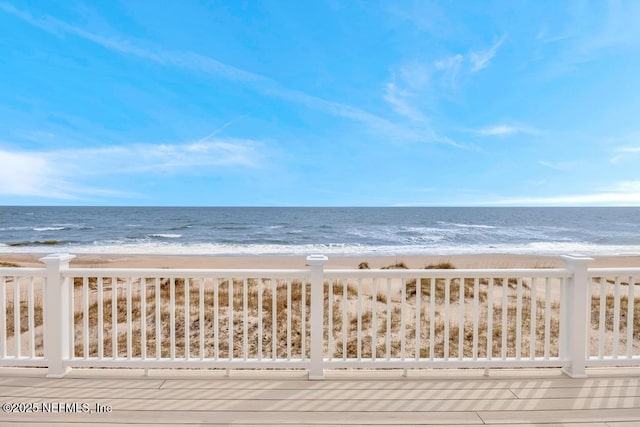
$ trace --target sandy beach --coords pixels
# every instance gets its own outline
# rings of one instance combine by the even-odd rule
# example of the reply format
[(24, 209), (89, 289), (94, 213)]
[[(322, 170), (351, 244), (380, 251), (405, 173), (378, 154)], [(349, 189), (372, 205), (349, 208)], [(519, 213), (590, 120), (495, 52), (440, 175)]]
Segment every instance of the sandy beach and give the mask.
[[(305, 256), (207, 256), (197, 255), (191, 256), (90, 254), (80, 254), (72, 261), (71, 266), (114, 268), (226, 268), (294, 269), (304, 268), (306, 264)], [(370, 268), (379, 268), (403, 262), (407, 267), (420, 269), (426, 266), (445, 262), (453, 264), (457, 268), (548, 268), (561, 267), (565, 264), (560, 256), (497, 254), (479, 254), (475, 255), (440, 255), (356, 256), (330, 256), (325, 268), (357, 268), (361, 262), (367, 262)], [(597, 256), (591, 264), (592, 267), (640, 267), (640, 256), (636, 255), (622, 256)], [(27, 267), (38, 267), (44, 265), (38, 260), (46, 254), (21, 254), (0, 254), (0, 262)]]

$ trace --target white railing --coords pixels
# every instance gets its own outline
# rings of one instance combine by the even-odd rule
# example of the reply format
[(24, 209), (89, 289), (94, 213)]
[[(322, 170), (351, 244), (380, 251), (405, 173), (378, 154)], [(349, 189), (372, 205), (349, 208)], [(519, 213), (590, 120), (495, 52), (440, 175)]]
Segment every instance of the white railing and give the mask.
[(589, 315), (590, 328), (588, 338), (587, 366), (634, 365), (640, 364), (640, 292), (635, 288), (640, 286), (640, 268), (594, 268), (589, 270), (588, 276), (590, 285), (587, 289), (587, 303), (590, 308)]
[(335, 314), (327, 319), (328, 340), (327, 365), (340, 368), (375, 367), (418, 368), (422, 367), (563, 366), (557, 345), (560, 310), (559, 297), (562, 293), (563, 283), (572, 277), (567, 269), (458, 270), (380, 270), (376, 271), (330, 270), (325, 275), (329, 282), (328, 311)]
[(0, 268), (0, 366), (11, 360), (15, 363), (24, 366), (46, 366), (43, 350), (43, 336), (42, 327), (46, 301), (44, 297), (44, 282), (46, 274), (46, 269), (30, 268)]
[(571, 377), (584, 377), (586, 366), (640, 365), (640, 301), (636, 301), (635, 286), (640, 285), (640, 268), (612, 269), (588, 269), (589, 258), (565, 257), (565, 269), (425, 269), (325, 270), (326, 256), (308, 256), (308, 268), (299, 270), (147, 269), (69, 268), (72, 255), (51, 255), (42, 259), (47, 268), (0, 268), (0, 366), (47, 366), (49, 376), (60, 377), (73, 367), (214, 368), (265, 368), (308, 369), (310, 379), (322, 378), (326, 368), (394, 368), (399, 369), (485, 367), (561, 367)]

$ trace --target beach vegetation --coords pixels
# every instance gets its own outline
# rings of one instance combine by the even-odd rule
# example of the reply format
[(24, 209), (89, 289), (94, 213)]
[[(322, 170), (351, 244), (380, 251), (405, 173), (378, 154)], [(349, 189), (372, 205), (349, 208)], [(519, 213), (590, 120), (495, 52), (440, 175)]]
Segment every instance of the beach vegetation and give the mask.
[(440, 262), (436, 264), (430, 264), (425, 266), (425, 269), (456, 269), (455, 265), (449, 262)]
[(401, 261), (402, 262), (397, 262), (391, 265), (381, 267), (381, 269), (408, 269), (408, 267), (405, 263)]
[(21, 267), (19, 266), (21, 265), (12, 262), (0, 261), (0, 267), (17, 268)]

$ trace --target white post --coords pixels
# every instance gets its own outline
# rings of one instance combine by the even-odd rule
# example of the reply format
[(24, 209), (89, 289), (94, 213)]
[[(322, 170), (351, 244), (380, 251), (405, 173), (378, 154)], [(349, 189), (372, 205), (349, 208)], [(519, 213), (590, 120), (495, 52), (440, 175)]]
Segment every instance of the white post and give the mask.
[(566, 281), (566, 286), (562, 288), (561, 305), (562, 316), (561, 323), (560, 344), (560, 357), (569, 361), (570, 366), (563, 368), (563, 372), (571, 378), (586, 378), (585, 366), (589, 335), (587, 330), (588, 322), (587, 316), (590, 311), (590, 304), (587, 300), (588, 278), (588, 265), (594, 258), (578, 256), (563, 256), (566, 268), (572, 272), (572, 276)]
[(324, 297), (323, 293), (324, 281), (324, 265), (328, 259), (325, 255), (311, 255), (306, 258), (307, 264), (310, 268), (311, 290), (310, 313), (310, 355), (311, 365), (308, 377), (311, 380), (321, 380), (324, 378), (323, 365), (323, 336), (324, 326), (323, 322), (324, 306)]
[(71, 286), (69, 278), (63, 278), (61, 273), (69, 268), (69, 262), (76, 256), (68, 254), (51, 254), (39, 260), (47, 265), (47, 273), (45, 293), (44, 346), (44, 356), (47, 361), (48, 367), (47, 377), (54, 378), (62, 378), (70, 371), (69, 367), (64, 366), (64, 362), (69, 359), (69, 337), (70, 299)]

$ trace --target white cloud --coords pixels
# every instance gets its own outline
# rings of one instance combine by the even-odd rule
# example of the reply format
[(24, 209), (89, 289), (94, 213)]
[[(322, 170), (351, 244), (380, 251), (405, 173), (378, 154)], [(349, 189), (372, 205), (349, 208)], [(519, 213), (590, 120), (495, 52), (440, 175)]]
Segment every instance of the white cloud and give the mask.
[(569, 170), (573, 168), (577, 163), (577, 162), (568, 161), (564, 162), (543, 161), (539, 161), (539, 164), (546, 167), (554, 170), (563, 171)]
[(453, 88), (457, 86), (457, 80), (464, 57), (460, 54), (458, 54), (439, 60), (435, 61), (434, 64), (435, 69), (440, 71), (443, 73), (444, 79), (447, 85)]
[(0, 188), (0, 195), (13, 196), (39, 197), (53, 199), (79, 199), (84, 197), (107, 196), (132, 197), (130, 193), (94, 187), (90, 187), (72, 182), (78, 176), (73, 174), (73, 170), (80, 169), (68, 163), (59, 153), (29, 152), (12, 152), (0, 150)]
[(630, 194), (636, 193), (640, 194), (640, 181), (622, 181), (624, 182), (619, 182), (615, 184), (608, 188), (608, 190), (613, 191), (627, 193), (632, 193)]
[(69, 198), (70, 195), (59, 189), (60, 179), (53, 166), (42, 153), (17, 153), (5, 151), (0, 151), (0, 190), (0, 194), (11, 195), (40, 196), (46, 196), (53, 193), (56, 198)]
[[(442, 74), (445, 85), (455, 89), (463, 65), (466, 59), (470, 63), (471, 67), (467, 72), (474, 73), (489, 66), (490, 62), (497, 53), (500, 47), (504, 42), (507, 36), (504, 36), (488, 49), (484, 51), (470, 51), (468, 55), (456, 54), (434, 61), (433, 67)], [(467, 71), (466, 66), (464, 71)]]
[(538, 35), (537, 41), (545, 44), (554, 43), (553, 48), (546, 64), (547, 72), (551, 77), (575, 72), (575, 69), (593, 61), (606, 58), (613, 53), (616, 56), (634, 55), (637, 48), (640, 43), (640, 28), (637, 24), (640, 18), (640, 3), (636, 1), (620, 1), (613, 0), (597, 2), (566, 2), (560, 12), (565, 15), (563, 19), (558, 21), (561, 25), (556, 28), (551, 29), (547, 26), (543, 27)]
[(385, 87), (384, 99), (397, 113), (410, 119), (411, 120), (418, 121), (425, 120), (421, 112), (410, 103), (409, 98), (413, 97), (409, 91), (401, 89), (393, 82), (388, 82)]
[(616, 151), (624, 153), (640, 153), (640, 146), (635, 146), (637, 147), (619, 147)]
[(553, 206), (594, 205), (602, 205), (621, 206), (636, 205), (640, 204), (640, 193), (635, 194), (613, 193), (599, 193), (595, 194), (558, 196), (554, 197), (545, 197), (519, 198), (505, 199), (489, 203), (492, 205), (532, 205), (544, 206), (546, 205)]
[(426, 123), (427, 119), (421, 110), (425, 100), (430, 88), (430, 73), (429, 66), (423, 63), (417, 62), (409, 62), (398, 67), (392, 74), (392, 78), (385, 85), (383, 98), (391, 107), (398, 114), (405, 117), (414, 122), (422, 122)]
[(539, 161), (538, 163), (541, 165), (551, 169), (558, 170), (563, 170), (559, 163), (555, 162), (545, 161)]
[(157, 173), (183, 175), (194, 173), (209, 174), (214, 169), (219, 172), (222, 167), (225, 171), (259, 167), (264, 154), (262, 144), (248, 140), (206, 138), (199, 141), (182, 144), (133, 144), (121, 146), (36, 152), (0, 150), (0, 195), (42, 197), (56, 199), (79, 199), (98, 196), (115, 197), (141, 197), (126, 190), (102, 188), (81, 184), (85, 181), (114, 174), (148, 175)]
[(640, 156), (640, 146), (623, 146), (615, 149), (616, 155), (610, 159), (610, 162), (614, 164), (618, 163), (621, 161)]
[(474, 73), (483, 69), (487, 67), (492, 59), (496, 54), (499, 48), (503, 43), (506, 38), (504, 35), (503, 37), (491, 46), (488, 50), (482, 51), (477, 52), (471, 51), (469, 55), (469, 59), (472, 65), (470, 72)]
[(419, 90), (421, 91), (429, 88), (430, 84), (431, 71), (429, 65), (419, 62), (410, 62), (401, 66), (398, 71), (398, 75), (402, 80), (405, 85), (413, 90)]
[(567, 195), (543, 197), (521, 197), (504, 199), (488, 203), (491, 205), (518, 205), (561, 206), (584, 205), (619, 206), (636, 206), (640, 205), (640, 181), (622, 181), (601, 189), (601, 191), (589, 194), (575, 195)]
[(514, 134), (519, 132), (519, 129), (515, 127), (506, 125), (497, 125), (493, 126), (484, 128), (477, 131), (478, 134), (487, 136), (506, 135)]
[[(78, 165), (92, 174), (106, 174), (114, 172), (123, 173), (138, 173), (143, 171), (179, 174), (186, 174), (199, 167), (232, 167), (255, 168), (260, 166), (261, 160), (264, 156), (264, 152), (262, 144), (256, 141), (235, 139), (206, 139), (198, 141), (180, 144), (157, 144), (141, 143), (119, 146), (73, 150), (67, 150), (51, 153), (51, 156), (62, 162), (66, 159), (70, 159), (74, 165)], [(91, 165), (87, 170), (87, 165)]]
[(535, 134), (540, 132), (530, 127), (522, 126), (517, 126), (502, 124), (498, 125), (490, 126), (479, 129), (474, 132), (477, 134), (483, 136), (504, 136), (516, 134), (520, 133), (531, 134)]

